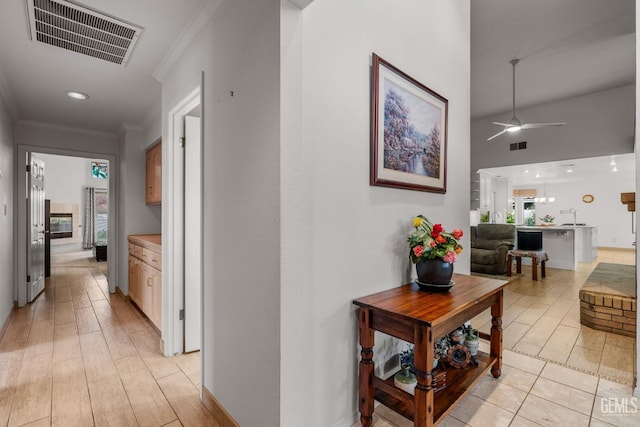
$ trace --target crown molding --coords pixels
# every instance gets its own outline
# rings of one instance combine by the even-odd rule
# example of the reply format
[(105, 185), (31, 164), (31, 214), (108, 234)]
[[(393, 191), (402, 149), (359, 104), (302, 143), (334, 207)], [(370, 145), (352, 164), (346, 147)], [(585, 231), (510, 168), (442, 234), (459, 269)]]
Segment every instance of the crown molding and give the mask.
[(0, 70), (0, 99), (3, 100), (9, 114), (14, 121), (17, 121), (18, 117), (18, 112), (15, 101), (11, 93), (4, 77)]
[(296, 5), (301, 9), (303, 9), (310, 5), (314, 0), (288, 0), (292, 3)]
[(60, 131), (64, 131), (89, 135), (113, 138), (117, 138), (117, 133), (93, 130), (62, 125), (53, 123), (36, 121), (34, 120), (18, 120), (16, 123), (20, 125), (35, 127)]
[(208, 0), (198, 11), (186, 26), (174, 43), (167, 54), (155, 70), (152, 75), (156, 80), (162, 82), (171, 68), (176, 64), (188, 47), (200, 32), (215, 16), (229, 0)]

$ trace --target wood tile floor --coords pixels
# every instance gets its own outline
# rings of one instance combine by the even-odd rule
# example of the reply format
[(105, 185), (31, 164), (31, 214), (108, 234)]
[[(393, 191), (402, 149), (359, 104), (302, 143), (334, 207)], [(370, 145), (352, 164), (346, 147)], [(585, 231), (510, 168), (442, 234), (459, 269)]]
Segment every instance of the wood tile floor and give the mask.
[[(633, 397), (631, 387), (541, 360), (507, 350), (503, 354), (503, 366), (501, 378), (497, 379), (488, 374), (481, 379), (438, 425), (438, 427), (481, 426), (542, 426), (555, 427), (562, 426), (583, 427), (640, 426), (640, 399)], [(379, 404), (375, 409), (373, 427), (413, 427), (413, 422)], [(361, 422), (356, 422), (352, 427), (359, 427)]]
[[(531, 266), (523, 266), (522, 274), (505, 288), (503, 327), (504, 331), (503, 348), (544, 360), (549, 361), (626, 384), (632, 384), (636, 347), (634, 338), (595, 330), (580, 324), (579, 303), (578, 293), (581, 287), (595, 267), (601, 262), (634, 265), (635, 261), (635, 250), (599, 249), (598, 258), (590, 263), (581, 263), (576, 271), (553, 269), (547, 269), (547, 277), (541, 278), (536, 282), (531, 279)], [(490, 314), (488, 310), (472, 320), (472, 324), (478, 326), (480, 330), (488, 333), (490, 328)]]
[(158, 334), (135, 308), (120, 294), (109, 295), (102, 262), (95, 267), (54, 267), (43, 292), (34, 303), (15, 311), (0, 342), (0, 426), (171, 426), (220, 426), (199, 400), (200, 356), (198, 352), (166, 359), (159, 350), (160, 339)]

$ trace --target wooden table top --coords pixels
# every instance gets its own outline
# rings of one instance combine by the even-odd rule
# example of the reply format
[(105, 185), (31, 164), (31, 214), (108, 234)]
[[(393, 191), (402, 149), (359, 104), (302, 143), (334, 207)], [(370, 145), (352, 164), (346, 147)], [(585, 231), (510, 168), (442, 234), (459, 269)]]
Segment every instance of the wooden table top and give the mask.
[(356, 299), (352, 302), (359, 306), (387, 312), (393, 315), (405, 317), (411, 320), (430, 325), (443, 322), (462, 312), (482, 299), (498, 292), (508, 283), (507, 281), (459, 274), (453, 274), (454, 286), (447, 292), (431, 292), (420, 289), (417, 284), (412, 283), (401, 286)]

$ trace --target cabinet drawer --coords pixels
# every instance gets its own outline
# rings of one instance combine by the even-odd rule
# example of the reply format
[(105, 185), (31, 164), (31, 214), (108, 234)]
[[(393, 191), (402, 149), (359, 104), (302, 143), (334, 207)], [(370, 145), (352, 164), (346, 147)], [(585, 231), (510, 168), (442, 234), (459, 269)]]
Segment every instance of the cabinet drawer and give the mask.
[(149, 262), (151, 266), (161, 271), (162, 269), (162, 258), (161, 254), (154, 252), (150, 252), (150, 259), (148, 260), (145, 259), (145, 261)]
[(152, 251), (146, 248), (141, 248), (142, 250), (141, 257), (142, 261), (148, 264), (151, 264), (151, 261)]
[(142, 259), (143, 252), (143, 248), (141, 246), (134, 244), (132, 244), (132, 248), (131, 253), (135, 256), (141, 259)]

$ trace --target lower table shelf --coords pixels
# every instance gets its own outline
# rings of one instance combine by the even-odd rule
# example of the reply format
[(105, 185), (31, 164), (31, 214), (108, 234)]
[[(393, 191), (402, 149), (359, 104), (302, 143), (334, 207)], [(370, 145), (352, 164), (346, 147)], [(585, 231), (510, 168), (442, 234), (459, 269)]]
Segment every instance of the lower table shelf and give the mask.
[[(498, 359), (479, 351), (477, 357), (478, 366), (468, 365), (463, 368), (447, 368), (446, 388), (434, 393), (434, 412), (433, 419), (435, 424), (451, 409), (481, 377), (485, 375)], [(385, 380), (375, 376), (373, 382), (375, 399), (381, 403), (393, 409), (410, 420), (414, 420), (414, 396), (396, 387), (395, 388), (393, 375)]]

